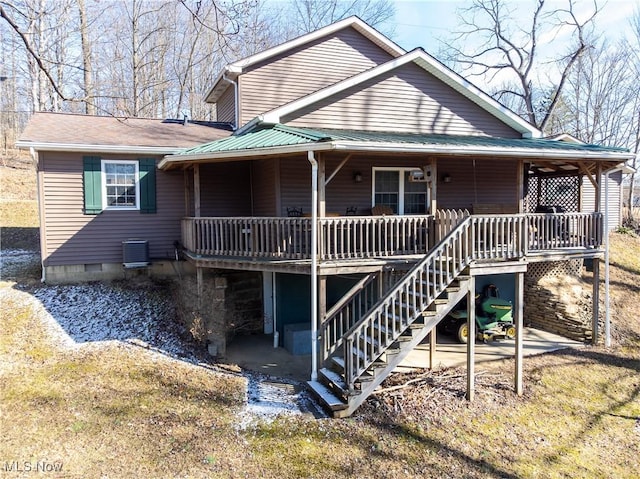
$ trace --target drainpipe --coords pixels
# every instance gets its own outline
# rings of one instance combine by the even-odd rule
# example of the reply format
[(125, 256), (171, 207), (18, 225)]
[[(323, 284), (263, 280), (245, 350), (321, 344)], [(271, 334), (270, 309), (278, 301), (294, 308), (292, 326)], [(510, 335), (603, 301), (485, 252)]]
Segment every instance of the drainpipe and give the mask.
[[(40, 176), (38, 171), (36, 171), (37, 200), (38, 213), (39, 219), (40, 230), (42, 233), (42, 226), (44, 223), (44, 219), (42, 213), (41, 205), (42, 199), (40, 195)], [(46, 284), (46, 274), (44, 264), (44, 259), (41, 250), (41, 282)], [(32, 146), (29, 151), (32, 159), (37, 168), (38, 163), (38, 159), (36, 151)], [(40, 240), (42, 246), (42, 242), (45, 238), (41, 237)]]
[(318, 186), (318, 164), (315, 158), (313, 151), (308, 151), (308, 161), (310, 162), (312, 170), (312, 203), (311, 210), (312, 214), (311, 237), (311, 339), (312, 364), (311, 375), (311, 381), (317, 381), (317, 354), (318, 340), (317, 336), (318, 332), (318, 311), (317, 296), (318, 292), (317, 279), (317, 239), (318, 237), (317, 224)]
[(225, 72), (222, 77), (223, 81), (232, 84), (234, 88), (234, 108), (235, 106), (234, 114), (235, 116), (233, 130), (237, 130), (239, 123), (239, 98), (238, 85), (237, 80), (235, 81), (228, 78)]

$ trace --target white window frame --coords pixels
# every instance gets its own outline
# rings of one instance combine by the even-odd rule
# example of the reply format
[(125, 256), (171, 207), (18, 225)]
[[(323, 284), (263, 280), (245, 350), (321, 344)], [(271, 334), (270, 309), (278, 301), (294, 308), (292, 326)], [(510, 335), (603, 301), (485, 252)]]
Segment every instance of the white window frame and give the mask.
[[(371, 202), (372, 207), (375, 206), (375, 196), (376, 192), (375, 187), (376, 171), (391, 171), (398, 172), (400, 181), (399, 182), (398, 215), (404, 215), (405, 185), (406, 177), (409, 171), (421, 170), (420, 167), (415, 166), (413, 167), (372, 167)], [(425, 214), (429, 214), (429, 207), (431, 195), (431, 188), (427, 188), (426, 193), (427, 197), (426, 212)]]
[[(103, 210), (132, 211), (140, 210), (140, 190), (139, 161), (134, 160), (101, 159), (101, 178), (102, 204)], [(107, 195), (106, 166), (109, 164), (122, 164), (133, 165), (135, 170), (135, 206), (128, 206), (108, 205)]]

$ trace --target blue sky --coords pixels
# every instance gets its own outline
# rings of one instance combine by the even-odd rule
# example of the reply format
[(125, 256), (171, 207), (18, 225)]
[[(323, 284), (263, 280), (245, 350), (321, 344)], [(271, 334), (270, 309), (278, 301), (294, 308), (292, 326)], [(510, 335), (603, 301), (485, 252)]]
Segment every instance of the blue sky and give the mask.
[[(394, 40), (407, 51), (417, 47), (423, 47), (427, 52), (436, 53), (440, 47), (439, 40), (444, 41), (457, 26), (456, 9), (469, 5), (470, 1), (424, 0), (398, 0), (393, 2), (396, 7)], [(630, 30), (628, 19), (633, 13), (635, 7), (640, 7), (640, 0), (609, 0), (605, 5), (603, 0), (597, 2), (604, 5), (597, 21), (598, 28), (611, 38), (616, 38)], [(512, 4), (520, 4), (523, 10), (529, 12), (533, 2), (529, 0), (512, 0)], [(581, 0), (584, 9), (590, 4), (590, 0)], [(561, 6), (565, 2), (554, 2)]]
[[(391, 36), (393, 40), (406, 50), (411, 50), (419, 46), (437, 58), (441, 58), (439, 52), (446, 41), (453, 38), (453, 33), (460, 27), (456, 13), (458, 9), (469, 5), (471, 1), (423, 0), (393, 0), (396, 8), (395, 21), (391, 26), (396, 30)], [(636, 8), (640, 8), (640, 0), (607, 0), (598, 0), (601, 10), (596, 19), (597, 30), (602, 33), (611, 40), (616, 40), (622, 36), (631, 34), (630, 18)], [(557, 58), (558, 53), (569, 42), (569, 35), (563, 36), (563, 32), (556, 32), (550, 45), (551, 35), (547, 35), (540, 43), (539, 58)], [(522, 11), (525, 22), (530, 22), (534, 0), (509, 0), (517, 9)], [(578, 14), (589, 15), (592, 10), (592, 0), (578, 0)], [(553, 77), (558, 74), (551, 63), (549, 67), (539, 71), (540, 75)], [(488, 90), (489, 86), (482, 77), (474, 77), (470, 79), (482, 89)], [(566, 0), (562, 1), (551, 1), (551, 6), (566, 7)], [(503, 74), (494, 79), (494, 84), (505, 78)]]

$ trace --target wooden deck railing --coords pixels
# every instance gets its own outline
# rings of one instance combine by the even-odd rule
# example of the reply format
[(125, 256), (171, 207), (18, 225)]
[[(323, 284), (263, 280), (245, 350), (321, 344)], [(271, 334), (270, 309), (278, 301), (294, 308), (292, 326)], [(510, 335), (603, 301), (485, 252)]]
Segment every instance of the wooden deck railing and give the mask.
[(426, 254), (434, 242), (430, 239), (433, 226), (433, 216), (369, 216), (357, 217), (350, 217), (326, 218), (319, 219), (319, 255), (322, 260), (332, 260)]
[[(438, 240), (446, 235), (469, 216), (467, 211), (440, 211), (434, 216), (383, 216), (320, 218), (318, 252), (320, 261), (373, 258), (427, 254)], [(311, 258), (311, 218), (253, 217), (201, 217), (182, 219), (182, 245), (192, 254), (208, 256), (293, 260)], [(563, 213), (556, 214), (472, 215), (470, 242), (474, 242), (474, 247), (479, 259), (489, 259), (497, 256), (522, 257), (529, 252), (571, 248), (595, 248), (602, 244), (602, 213)]]
[(319, 329), (319, 334), (321, 345), (319, 363), (325, 362), (328, 356), (341, 346), (343, 336), (378, 300), (381, 294), (380, 273), (371, 273), (360, 280), (328, 311)]

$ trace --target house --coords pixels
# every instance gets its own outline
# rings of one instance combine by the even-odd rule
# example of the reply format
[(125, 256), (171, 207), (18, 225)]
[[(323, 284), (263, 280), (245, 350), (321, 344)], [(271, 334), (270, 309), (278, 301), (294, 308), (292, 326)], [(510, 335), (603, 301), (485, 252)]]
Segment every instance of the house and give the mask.
[[(633, 156), (626, 150), (541, 138), (541, 132), (420, 49), (407, 52), (354, 16), (227, 66), (205, 98), (217, 108), (217, 124), (182, 124), (36, 113), (18, 144), (37, 155), (42, 229), (43, 277), (48, 281), (107, 277), (124, 274), (122, 243), (132, 239), (146, 241), (152, 266), (167, 274), (188, 265), (196, 271), (192, 284), (197, 294), (193, 304), (205, 322), (201, 327), (212, 353), (221, 354), (234, 329), (258, 328), (294, 352), (311, 354), (311, 388), (337, 417), (351, 414), (413, 348), (427, 338), (435, 346), (434, 326), (461, 301), (467, 300), (469, 336), (475, 338), (474, 293), (488, 281), (504, 283), (514, 303), (516, 322), (516, 370), (521, 372), (524, 302), (541, 310), (555, 306), (528, 296), (527, 273), (579, 269), (584, 259), (592, 259), (597, 272), (603, 253), (602, 179)], [(586, 212), (580, 201), (583, 181), (593, 188), (593, 207)], [(469, 397), (473, 396), (473, 341), (468, 341)], [(593, 286), (593, 335), (597, 337), (598, 279)], [(516, 392), (522, 393), (522, 375), (516, 374)]]

